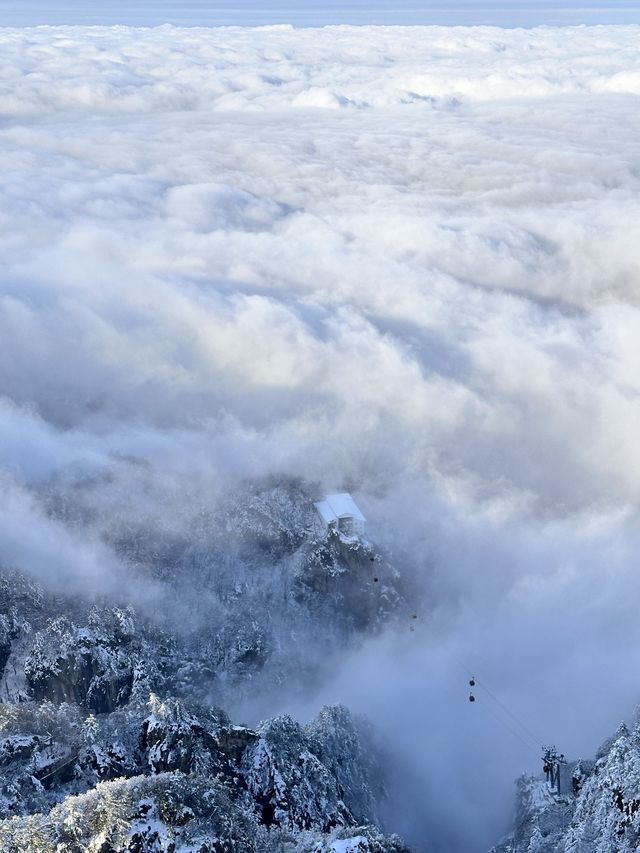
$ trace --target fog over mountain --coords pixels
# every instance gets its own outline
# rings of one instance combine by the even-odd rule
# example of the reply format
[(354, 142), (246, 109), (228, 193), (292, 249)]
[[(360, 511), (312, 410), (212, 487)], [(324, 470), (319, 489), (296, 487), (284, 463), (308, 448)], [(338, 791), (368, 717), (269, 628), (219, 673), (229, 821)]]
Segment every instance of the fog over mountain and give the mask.
[[(298, 483), (284, 530), (296, 543), (277, 557), (287, 563), (308, 533), (310, 500), (328, 490), (350, 490), (365, 514), (376, 557), (399, 572), (388, 625), (380, 608), (359, 642), (331, 646), (324, 669), (309, 680), (299, 666), (272, 692), (258, 677), (236, 693), (224, 686), (225, 709), (248, 724), (285, 712), (307, 723), (325, 703), (343, 703), (373, 720), (393, 757), (385, 830), (400, 833), (419, 850), (467, 853), (488, 849), (508, 827), (516, 775), (539, 770), (538, 746), (554, 742), (571, 757), (590, 756), (638, 702), (640, 435), (640, 26), (508, 29), (427, 27), (223, 28), (0, 28), (0, 342), (0, 566), (36, 580), (48, 594), (133, 606), (141, 619), (182, 634), (226, 625), (222, 600), (200, 590), (196, 577), (221, 585), (227, 534), (247, 573), (258, 559), (243, 552), (244, 511), (269, 483)], [(291, 649), (279, 639), (274, 660), (321, 656), (294, 616)], [(530, 738), (481, 691), (474, 705), (467, 700), (469, 673), (477, 675), (529, 731)], [(274, 637), (286, 636), (271, 602)], [(218, 703), (214, 683), (201, 694)]]

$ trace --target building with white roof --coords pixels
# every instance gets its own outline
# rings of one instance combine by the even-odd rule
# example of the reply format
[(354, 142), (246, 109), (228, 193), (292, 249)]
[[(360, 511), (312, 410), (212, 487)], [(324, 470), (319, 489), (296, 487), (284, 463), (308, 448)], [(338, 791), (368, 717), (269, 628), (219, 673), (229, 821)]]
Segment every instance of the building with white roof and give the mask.
[(326, 528), (333, 528), (342, 535), (349, 538), (364, 535), (366, 520), (349, 493), (325, 494), (324, 499), (314, 504), (321, 521)]

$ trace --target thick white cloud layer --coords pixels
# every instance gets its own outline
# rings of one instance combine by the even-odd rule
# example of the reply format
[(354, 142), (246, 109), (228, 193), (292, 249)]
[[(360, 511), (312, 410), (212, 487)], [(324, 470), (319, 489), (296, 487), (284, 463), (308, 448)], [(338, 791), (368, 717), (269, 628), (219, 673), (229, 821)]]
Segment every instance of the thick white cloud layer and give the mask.
[[(639, 697), (635, 669), (640, 630), (634, 609), (640, 497), (640, 148), (640, 28), (510, 31), (491, 29), (184, 30), (159, 28), (0, 30), (0, 342), (1, 561), (25, 567), (43, 580), (67, 584), (86, 574), (93, 589), (119, 583), (123, 569), (101, 535), (135, 514), (176, 524), (214, 500), (222, 483), (281, 471), (356, 490), (377, 536), (424, 573), (434, 600), (429, 626), (402, 642), (407, 667), (397, 667), (398, 650), (389, 639), (346, 667), (331, 695), (379, 707), (382, 723), (400, 722), (419, 758), (417, 789), (433, 776), (432, 755), (451, 769), (459, 827), (441, 842), (469, 852), (486, 842), (472, 817), (490, 813), (493, 832), (502, 808), (485, 784), (492, 777), (505, 797), (513, 775), (536, 761), (497, 731), (469, 723), (464, 694), (457, 713), (455, 656), (484, 668), (495, 687), (568, 751), (592, 749)], [(55, 495), (89, 482), (101, 484), (94, 499), (99, 520), (88, 528), (49, 511)], [(454, 813), (437, 788), (429, 789), (430, 815)]]
[(152, 113), (171, 111), (273, 111), (293, 108), (388, 108), (399, 106), (455, 105), (528, 97), (597, 94), (639, 94), (637, 27), (504, 30), (498, 28), (388, 27), (365, 28), (335, 27), (296, 30), (285, 25), (255, 29), (234, 27), (213, 29), (163, 27), (151, 28), (45, 27), (2, 31), (0, 107), (7, 115), (59, 113), (65, 111)]

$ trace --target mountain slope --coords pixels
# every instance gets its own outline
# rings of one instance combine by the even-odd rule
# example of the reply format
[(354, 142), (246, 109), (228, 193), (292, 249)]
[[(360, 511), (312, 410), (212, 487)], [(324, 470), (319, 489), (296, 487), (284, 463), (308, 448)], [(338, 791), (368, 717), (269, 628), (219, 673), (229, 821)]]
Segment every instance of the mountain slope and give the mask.
[(514, 830), (511, 837), (494, 849), (493, 853), (629, 853), (640, 848), (640, 721), (630, 729), (624, 724), (599, 750), (595, 760), (569, 763), (564, 769), (562, 780), (562, 797), (552, 795), (545, 782), (540, 779), (523, 777), (518, 783), (516, 818)]
[[(235, 725), (218, 705), (252, 693), (258, 697), (286, 681), (292, 694), (323, 674), (323, 660), (359, 642), (393, 618), (403, 602), (398, 572), (367, 541), (348, 541), (317, 528), (310, 493), (299, 484), (269, 482), (247, 486), (218, 505), (201, 531), (179, 538), (149, 529), (112, 533), (114, 545), (131, 567), (132, 585), (142, 599), (137, 609), (126, 603), (132, 589), (124, 589), (120, 602), (75, 591), (67, 595), (45, 590), (15, 570), (0, 575), (0, 667), (2, 671), (0, 714), (0, 850), (54, 853), (253, 853), (398, 853), (406, 849), (398, 838), (384, 836), (377, 827), (385, 792), (385, 759), (371, 726), (342, 707), (327, 707), (306, 727), (285, 714), (252, 727)], [(80, 512), (83, 497), (64, 510), (71, 514)]]

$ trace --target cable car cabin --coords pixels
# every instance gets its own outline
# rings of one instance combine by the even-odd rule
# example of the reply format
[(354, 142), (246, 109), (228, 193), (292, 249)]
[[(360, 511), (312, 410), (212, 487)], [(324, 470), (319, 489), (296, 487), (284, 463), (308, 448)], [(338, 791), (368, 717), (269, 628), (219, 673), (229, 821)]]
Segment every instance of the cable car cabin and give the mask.
[(344, 539), (352, 540), (364, 536), (366, 520), (349, 493), (326, 494), (323, 500), (315, 503), (315, 507), (322, 525), (324, 529), (333, 529)]

